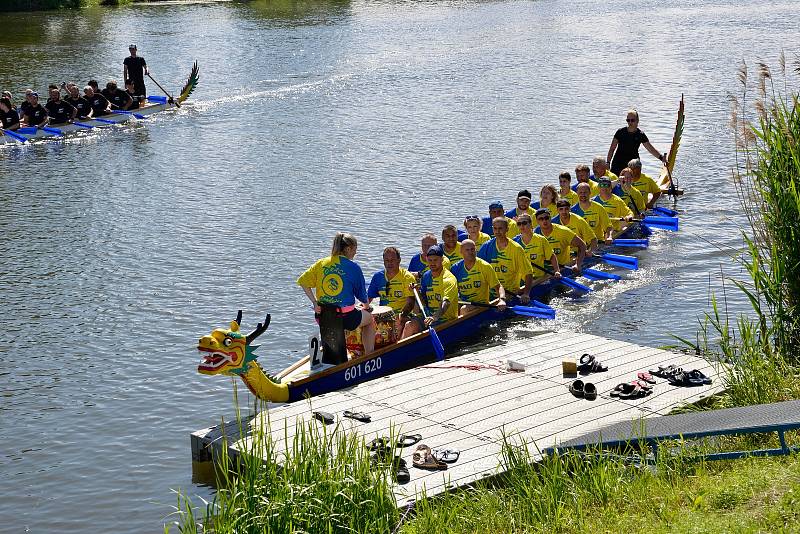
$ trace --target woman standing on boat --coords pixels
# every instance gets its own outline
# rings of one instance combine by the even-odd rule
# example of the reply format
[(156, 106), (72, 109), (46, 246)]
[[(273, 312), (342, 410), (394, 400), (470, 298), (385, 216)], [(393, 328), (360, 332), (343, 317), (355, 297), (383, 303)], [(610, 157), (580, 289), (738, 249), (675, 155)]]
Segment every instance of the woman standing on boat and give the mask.
[(638, 128), (639, 120), (638, 110), (633, 109), (628, 110), (626, 119), (627, 127), (620, 128), (616, 131), (608, 152), (607, 159), (610, 162), (611, 172), (618, 175), (621, 170), (625, 168), (630, 160), (635, 159), (639, 159), (639, 148), (641, 144), (655, 157), (663, 163), (666, 162), (666, 154), (663, 155), (653, 147), (645, 133)]
[[(375, 332), (364, 276), (360, 267), (352, 261), (357, 251), (357, 240), (352, 234), (338, 232), (334, 238), (331, 255), (317, 261), (298, 278), (297, 282), (302, 288), (314, 307), (316, 317), (319, 318), (323, 313), (323, 308), (327, 314), (333, 312), (342, 319), (343, 329), (353, 331), (362, 326), (362, 337), (365, 355), (374, 350)], [(356, 299), (362, 303), (362, 308), (356, 308)], [(325, 337), (323, 331), (323, 343)]]

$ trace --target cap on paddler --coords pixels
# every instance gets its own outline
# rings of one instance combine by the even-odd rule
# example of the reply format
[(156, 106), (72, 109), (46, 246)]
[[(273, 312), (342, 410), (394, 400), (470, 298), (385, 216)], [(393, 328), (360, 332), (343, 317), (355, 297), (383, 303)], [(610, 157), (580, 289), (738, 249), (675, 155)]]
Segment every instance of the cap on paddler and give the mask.
[(526, 189), (527, 190), (523, 190), (518, 193), (517, 198), (527, 198), (528, 200), (532, 199), (532, 196), (530, 192)]
[(501, 201), (497, 200), (489, 204), (489, 208), (490, 210), (495, 209), (503, 209), (503, 205)]
[(611, 180), (608, 176), (603, 176), (598, 179), (598, 186), (601, 187), (610, 187), (611, 185)]
[(546, 215), (549, 219), (551, 215), (551, 214), (548, 208), (539, 208), (535, 213), (535, 217), (538, 218), (541, 216)]
[(137, 45), (132, 43), (133, 44), (129, 44), (129, 49), (137, 49)]
[(444, 252), (442, 246), (437, 244), (430, 247), (427, 251), (427, 256), (444, 256)]
[(31, 97), (35, 97), (38, 98), (39, 96), (38, 92), (31, 92), (30, 95)]

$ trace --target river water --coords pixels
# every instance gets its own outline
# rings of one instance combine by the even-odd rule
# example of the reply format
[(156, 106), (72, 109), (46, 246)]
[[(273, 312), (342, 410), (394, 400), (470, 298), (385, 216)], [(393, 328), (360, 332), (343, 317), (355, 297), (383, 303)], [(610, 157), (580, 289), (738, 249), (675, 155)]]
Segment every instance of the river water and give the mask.
[[(728, 254), (740, 246), (741, 217), (729, 175), (734, 160), (727, 95), (741, 91), (735, 73), (741, 61), (767, 60), (777, 69), (779, 50), (800, 43), (796, 2), (684, 1), (399, 2), (375, 1), (174, 3), (109, 9), (0, 15), (0, 54), (0, 87), (19, 95), (26, 87), (45, 88), (48, 83), (119, 77), (128, 42), (136, 42), (157, 80), (175, 91), (198, 59), (202, 83), (182, 109), (130, 126), (32, 146), (0, 148), (0, 394), (0, 532), (147, 532), (159, 530), (175, 501), (171, 488), (209, 498), (213, 490), (193, 481), (188, 433), (232, 415), (231, 380), (197, 375), (196, 339), (244, 312), (244, 330), (271, 312), (273, 324), (261, 340), (260, 361), (273, 371), (298, 357), (313, 326), (307, 302), (293, 280), (328, 249), (335, 230), (348, 230), (359, 236), (359, 261), (368, 275), (379, 268), (382, 247), (396, 244), (408, 260), (421, 234), (485, 209), (495, 197), (512, 204), (517, 190), (557, 182), (557, 173), (605, 152), (628, 107), (639, 108), (642, 128), (657, 148), (667, 150), (681, 93), (685, 93), (688, 119), (675, 175), (688, 193), (677, 204), (684, 213), (679, 234), (657, 234), (649, 250), (638, 253), (643, 269), (578, 301), (557, 300), (559, 318), (554, 324), (518, 323), (492, 332), (495, 337), (527, 335), (545, 328), (573, 329), (654, 346), (673, 342), (670, 333), (693, 338), (698, 316), (708, 308), (710, 290), (720, 291), (720, 266), (736, 276)], [(656, 160), (647, 158), (645, 171), (657, 172)], [(734, 297), (730, 311), (743, 308)]]

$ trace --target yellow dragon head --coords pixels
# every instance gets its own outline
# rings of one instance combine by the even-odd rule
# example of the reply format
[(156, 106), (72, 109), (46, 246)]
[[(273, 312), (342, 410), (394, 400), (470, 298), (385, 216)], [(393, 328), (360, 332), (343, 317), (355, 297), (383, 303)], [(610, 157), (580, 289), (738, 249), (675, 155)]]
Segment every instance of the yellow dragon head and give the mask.
[(250, 343), (268, 328), (271, 317), (267, 315), (264, 323), (259, 323), (252, 333), (245, 335), (239, 332), (242, 315), (241, 309), (237, 315), (236, 320), (232, 321), (228, 330), (220, 328), (213, 330), (211, 334), (203, 336), (199, 341), (198, 348), (201, 354), (201, 361), (198, 367), (198, 373), (212, 375), (218, 374), (231, 375), (240, 375), (246, 372), (250, 362), (255, 361), (257, 357), (254, 352), (257, 347)]

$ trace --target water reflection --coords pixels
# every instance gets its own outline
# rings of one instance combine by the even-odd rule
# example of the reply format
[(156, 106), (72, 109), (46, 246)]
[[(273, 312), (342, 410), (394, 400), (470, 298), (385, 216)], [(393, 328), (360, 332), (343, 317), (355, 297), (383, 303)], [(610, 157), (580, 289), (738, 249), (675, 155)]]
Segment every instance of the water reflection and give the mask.
[(324, 0), (320, 1), (308, 0), (255, 0), (246, 4), (247, 11), (260, 17), (277, 21), (285, 21), (291, 26), (310, 26), (322, 24), (333, 24), (338, 19), (349, 15), (351, 2), (347, 0)]

